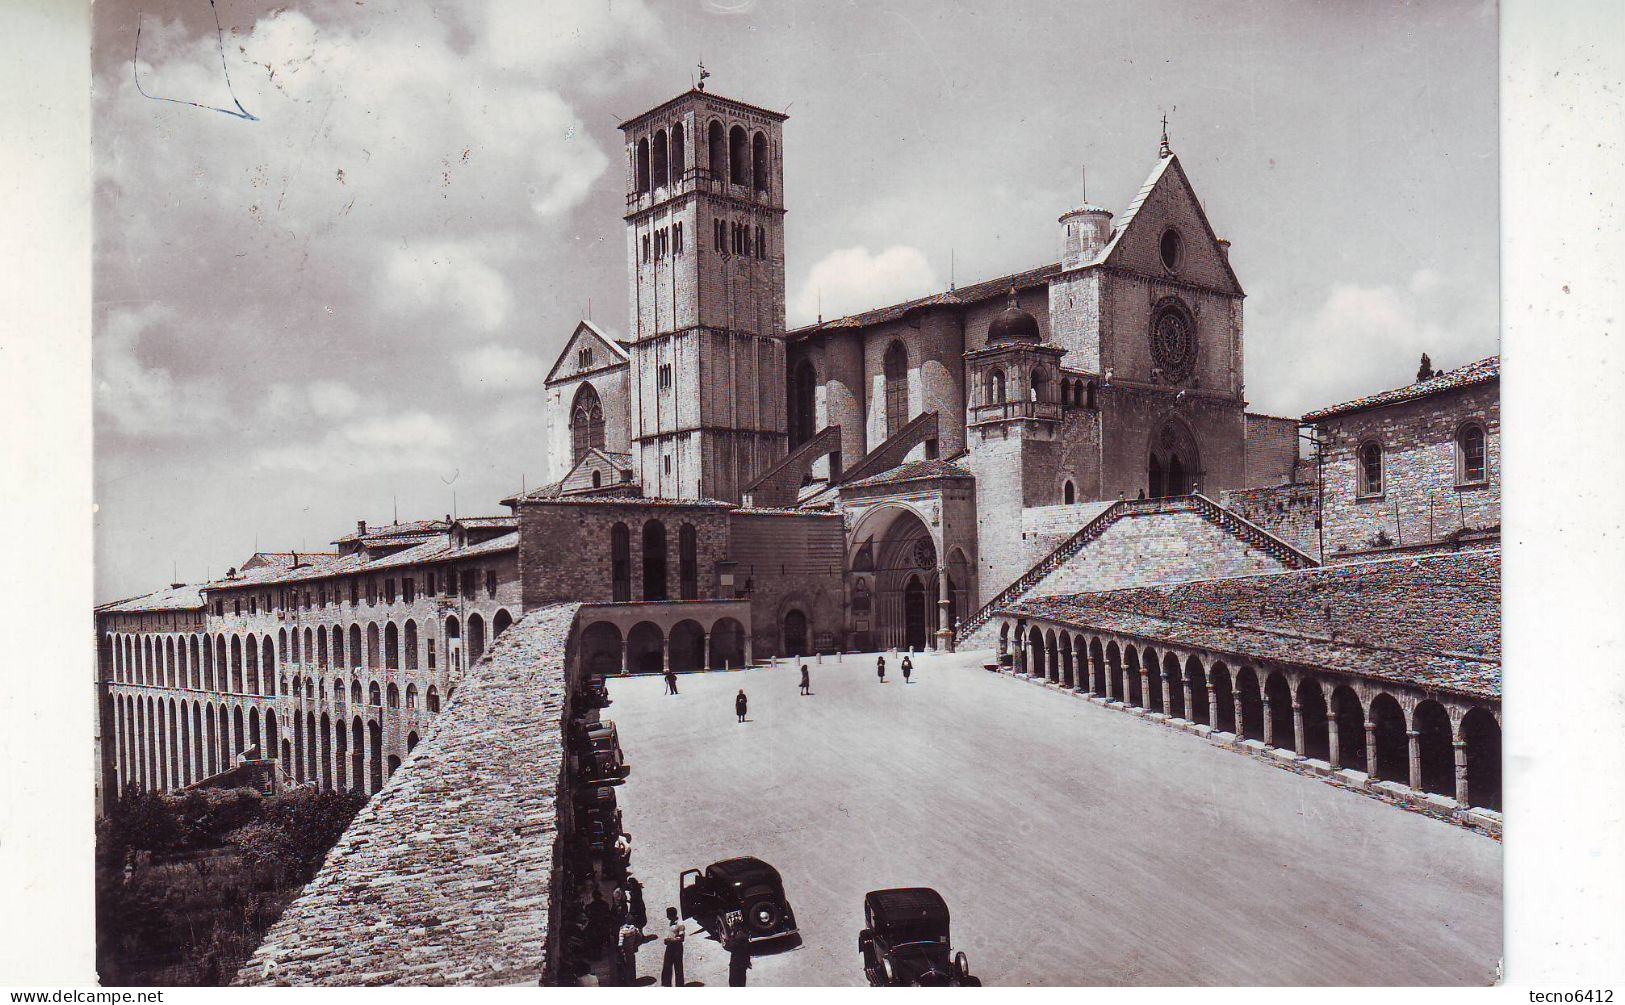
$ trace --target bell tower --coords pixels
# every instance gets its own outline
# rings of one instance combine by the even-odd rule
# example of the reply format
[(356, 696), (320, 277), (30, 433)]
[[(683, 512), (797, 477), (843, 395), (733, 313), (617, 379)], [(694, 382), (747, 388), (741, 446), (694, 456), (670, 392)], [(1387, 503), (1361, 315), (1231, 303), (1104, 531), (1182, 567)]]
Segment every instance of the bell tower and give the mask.
[(706, 92), (702, 84), (622, 124), (626, 154), (626, 208), (631, 350), (631, 445), (645, 495), (667, 498), (710, 498), (737, 503), (742, 487), (787, 453), (782, 138), (785, 115)]

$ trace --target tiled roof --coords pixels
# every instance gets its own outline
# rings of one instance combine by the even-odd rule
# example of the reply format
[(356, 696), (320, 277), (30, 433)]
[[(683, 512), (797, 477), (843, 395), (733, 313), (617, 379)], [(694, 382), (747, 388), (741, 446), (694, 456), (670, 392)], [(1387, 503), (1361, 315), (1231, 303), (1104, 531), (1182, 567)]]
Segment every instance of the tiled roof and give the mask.
[(499, 516), (471, 517), (458, 518), (455, 522), (471, 529), (502, 528), (517, 529), (517, 516)]
[(1315, 422), (1331, 417), (1412, 400), (1434, 394), (1499, 380), (1499, 355), (1486, 358), (1456, 369), (1436, 375), (1428, 380), (1389, 390), (1307, 413), (1302, 417), (1305, 422)]
[(142, 613), (171, 610), (192, 610), (204, 607), (200, 585), (182, 585), (171, 587), (140, 596), (107, 603), (96, 608), (97, 613)]
[(333, 544), (345, 543), (377, 537), (394, 537), (406, 534), (427, 534), (445, 531), (450, 525), (444, 520), (423, 520), (367, 527), (365, 531), (357, 531), (339, 538)]
[(943, 478), (974, 478), (970, 471), (956, 462), (961, 454), (951, 458), (940, 458), (908, 462), (871, 476), (839, 485), (841, 489), (877, 486)]
[(1018, 291), (1044, 285), (1061, 271), (1059, 262), (908, 301), (796, 329), (786, 333), (786, 339), (803, 338), (822, 331), (858, 328), (899, 319), (912, 311), (935, 306), (956, 306), (969, 305), (1006, 295), (1013, 285)]
[(202, 589), (232, 589), (298, 582), (340, 575), (371, 572), (443, 561), (454, 561), (481, 557), (516, 549), (519, 535), (514, 532), (459, 549), (452, 546), (445, 536), (437, 536), (395, 553), (367, 561), (359, 554), (335, 557), (290, 569), (267, 566), (250, 570), (233, 578), (202, 584)]
[(1243, 657), (1383, 678), (1425, 688), (1437, 688), (1498, 700), (1500, 696), (1500, 552), (1495, 549), (1326, 566), (1315, 569), (1028, 600), (1009, 609), (1012, 613)]
[(577, 505), (584, 506), (603, 505), (671, 508), (708, 508), (733, 509), (738, 508), (735, 504), (713, 499), (680, 499), (649, 497), (637, 495), (579, 494), (555, 496), (539, 496), (534, 492), (517, 501), (524, 503), (533, 503), (549, 505)]

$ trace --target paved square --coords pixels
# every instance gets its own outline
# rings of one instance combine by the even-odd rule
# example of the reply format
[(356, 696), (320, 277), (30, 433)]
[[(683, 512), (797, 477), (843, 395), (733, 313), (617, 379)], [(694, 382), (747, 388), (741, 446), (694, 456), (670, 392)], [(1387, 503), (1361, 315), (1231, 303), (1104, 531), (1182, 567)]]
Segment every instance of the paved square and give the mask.
[[(953, 942), (988, 985), (1138, 984), (1487, 984), (1501, 953), (1501, 846), (1485, 837), (1215, 747), (1199, 738), (979, 668), (985, 654), (919, 656), (916, 683), (904, 686), (890, 656), (887, 684), (877, 684), (872, 654), (811, 666), (814, 696), (799, 697), (794, 666), (680, 676), (681, 696), (665, 696), (660, 677), (613, 679), (610, 709), (633, 773), (619, 794), (653, 928), (676, 899), (678, 871), (736, 855), (757, 855), (780, 869), (804, 938), (801, 948), (756, 958), (749, 982), (767, 985), (863, 984), (856, 944), (867, 889), (920, 885), (938, 888), (953, 911)], [(687, 950), (687, 979), (725, 985), (727, 957), (715, 942), (693, 935)], [(639, 954), (639, 973), (658, 975), (662, 944), (653, 940)], [(736, 723), (732, 698), (743, 687), (750, 698), (750, 722)]]

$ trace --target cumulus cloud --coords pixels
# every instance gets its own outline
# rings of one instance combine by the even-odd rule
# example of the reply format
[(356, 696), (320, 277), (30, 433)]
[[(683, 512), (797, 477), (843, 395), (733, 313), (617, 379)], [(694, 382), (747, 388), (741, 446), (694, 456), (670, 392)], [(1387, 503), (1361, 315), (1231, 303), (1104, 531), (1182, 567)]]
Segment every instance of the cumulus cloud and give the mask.
[(513, 308), (514, 296), (503, 273), (484, 259), (484, 253), (470, 242), (435, 242), (421, 247), (399, 248), (392, 252), (383, 273), (389, 290), (382, 299), (390, 311), (397, 313), (430, 313), (447, 316), (453, 323), (443, 327), (455, 330), (466, 326), (481, 332), (491, 332), (506, 323)]
[(146, 363), (141, 356), (143, 338), (150, 330), (175, 323), (175, 312), (163, 306), (147, 305), (138, 308), (110, 310), (94, 338), (94, 402), (99, 416), (118, 432), (135, 437), (169, 438), (203, 435), (225, 412), (223, 393), (215, 382), (201, 378), (188, 381), (179, 379), (167, 368)]
[(420, 410), (360, 418), (349, 422), (313, 441), (301, 444), (265, 448), (256, 453), (254, 460), (258, 468), (312, 475), (347, 476), (389, 472), (441, 470), (451, 464), (451, 449), (456, 439), (452, 429), (443, 421)]
[(643, 0), (492, 0), (484, 5), (482, 49), (492, 63), (505, 68), (524, 69), (556, 82), (578, 67), (591, 67), (591, 71), (574, 79), (602, 90), (620, 86), (643, 75), (650, 49), (659, 42), (658, 18)]
[(539, 357), (511, 347), (493, 344), (484, 346), (459, 356), (455, 362), (463, 384), (472, 389), (492, 389), (504, 391), (538, 389), (546, 373), (546, 366)]
[(925, 295), (943, 287), (922, 251), (912, 247), (897, 244), (875, 254), (864, 246), (833, 250), (810, 268), (805, 281), (793, 299), (789, 310), (791, 326), (814, 322), (820, 313), (829, 319)]
[(1432, 269), (1422, 269), (1403, 284), (1331, 284), (1316, 307), (1295, 325), (1283, 346), (1278, 339), (1250, 338), (1248, 383), (1269, 395), (1261, 406), (1293, 415), (1413, 381), (1421, 353), (1428, 352), (1436, 368), (1450, 370), (1496, 352), (1497, 310), (1493, 297), (1476, 294), (1467, 284)]

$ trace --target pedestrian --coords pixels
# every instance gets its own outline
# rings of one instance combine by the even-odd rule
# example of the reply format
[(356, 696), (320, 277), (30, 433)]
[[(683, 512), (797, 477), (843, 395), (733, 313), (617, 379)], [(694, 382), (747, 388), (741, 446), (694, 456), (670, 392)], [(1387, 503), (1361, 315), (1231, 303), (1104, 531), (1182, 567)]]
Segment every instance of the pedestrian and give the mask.
[(626, 882), (626, 889), (630, 916), (633, 922), (641, 932), (646, 928), (648, 919), (643, 894), (643, 887), (640, 881), (634, 876), (628, 875)]
[(885, 683), (885, 679), (886, 665), (884, 655), (877, 658), (877, 675), (880, 683)]
[(738, 722), (745, 723), (748, 706), (748, 700), (744, 690), (740, 689), (735, 700), (736, 713)]
[(747, 985), (747, 973), (752, 964), (747, 941), (742, 937), (737, 939), (730, 949), (729, 974), (729, 987), (743, 987)]
[(595, 888), (592, 892), (592, 898), (585, 910), (586, 927), (583, 933), (590, 959), (596, 960), (601, 958), (614, 939), (615, 931), (611, 923), (610, 908), (608, 904), (603, 898), (601, 891)]
[(666, 689), (666, 694), (671, 695), (675, 695), (679, 694), (676, 675), (672, 669), (669, 668), (664, 671), (664, 678)]
[(902, 660), (901, 664), (902, 674), (906, 684), (911, 683), (910, 677), (913, 667), (911, 656), (905, 655)]
[(618, 884), (612, 890), (610, 899), (612, 920), (618, 929), (629, 919), (629, 904), (626, 892), (622, 885)]
[(808, 665), (804, 663), (800, 666), (800, 695), (810, 695), (810, 674)]
[(684, 943), (686, 936), (686, 928), (680, 920), (676, 907), (667, 907), (668, 928), (664, 937), (664, 951), (661, 980), (662, 987), (684, 986)]
[(620, 986), (632, 986), (636, 981), (636, 954), (642, 940), (641, 934), (629, 919), (619, 928), (619, 939), (617, 957), (617, 981)]

